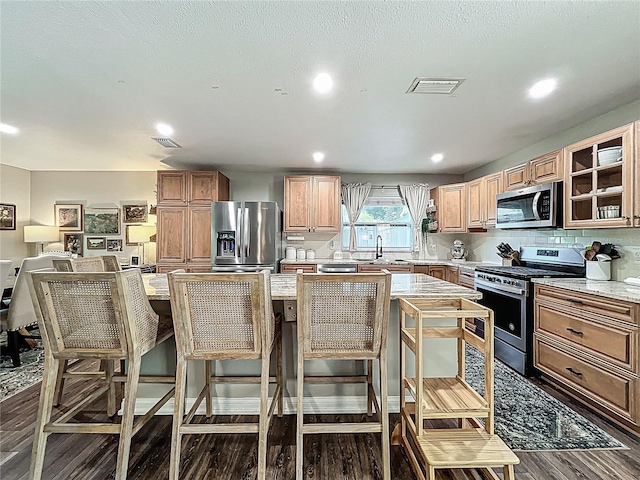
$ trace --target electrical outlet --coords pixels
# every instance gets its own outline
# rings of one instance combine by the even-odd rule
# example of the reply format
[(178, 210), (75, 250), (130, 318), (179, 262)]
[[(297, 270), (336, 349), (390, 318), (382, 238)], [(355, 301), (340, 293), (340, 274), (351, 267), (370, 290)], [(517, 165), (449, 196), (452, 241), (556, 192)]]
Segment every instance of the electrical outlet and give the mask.
[(631, 253), (633, 261), (636, 263), (640, 263), (640, 247), (633, 246), (635, 247), (626, 247), (627, 250)]

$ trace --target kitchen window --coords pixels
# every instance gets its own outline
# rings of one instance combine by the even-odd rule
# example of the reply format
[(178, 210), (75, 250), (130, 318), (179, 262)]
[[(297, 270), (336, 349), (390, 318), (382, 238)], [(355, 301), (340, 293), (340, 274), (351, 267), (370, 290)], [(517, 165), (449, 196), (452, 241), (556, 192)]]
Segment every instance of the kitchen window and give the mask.
[[(395, 196), (369, 196), (355, 224), (357, 236), (356, 247), (357, 251), (375, 251), (376, 239), (379, 234), (382, 238), (383, 252), (408, 252), (412, 250), (413, 242), (413, 223), (407, 208), (396, 192)], [(345, 205), (342, 205), (342, 249), (348, 251), (351, 231)]]

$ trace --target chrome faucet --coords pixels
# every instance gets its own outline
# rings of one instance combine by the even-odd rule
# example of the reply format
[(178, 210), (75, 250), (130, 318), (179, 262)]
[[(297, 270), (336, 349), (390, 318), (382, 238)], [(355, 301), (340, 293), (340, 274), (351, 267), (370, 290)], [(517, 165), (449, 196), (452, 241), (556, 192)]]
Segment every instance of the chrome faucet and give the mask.
[(383, 256), (382, 243), (382, 239), (381, 235), (378, 235), (376, 241), (376, 259), (382, 258)]

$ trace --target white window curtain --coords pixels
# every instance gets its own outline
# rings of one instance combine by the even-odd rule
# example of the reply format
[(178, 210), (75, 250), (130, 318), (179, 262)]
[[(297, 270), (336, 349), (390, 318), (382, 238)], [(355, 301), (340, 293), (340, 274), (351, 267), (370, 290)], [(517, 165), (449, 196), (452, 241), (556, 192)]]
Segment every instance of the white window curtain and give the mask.
[(343, 205), (345, 205), (350, 225), (350, 240), (349, 251), (353, 252), (356, 248), (356, 230), (355, 223), (360, 213), (371, 190), (371, 183), (352, 183), (350, 184), (343, 184), (341, 188)]
[(422, 221), (426, 216), (426, 211), (429, 200), (429, 188), (428, 184), (416, 184), (412, 185), (398, 185), (398, 190), (407, 207), (413, 221), (414, 234), (413, 251), (419, 251), (421, 243), (421, 225)]

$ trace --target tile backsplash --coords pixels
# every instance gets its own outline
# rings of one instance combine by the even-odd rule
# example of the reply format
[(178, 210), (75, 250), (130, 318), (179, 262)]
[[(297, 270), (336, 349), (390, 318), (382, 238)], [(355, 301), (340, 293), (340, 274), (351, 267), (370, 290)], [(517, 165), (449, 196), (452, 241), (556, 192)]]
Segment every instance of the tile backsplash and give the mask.
[(622, 257), (612, 262), (612, 280), (621, 281), (630, 276), (640, 276), (640, 230), (632, 228), (624, 229), (605, 229), (571, 230), (558, 229), (504, 230), (492, 229), (485, 233), (473, 233), (464, 235), (465, 244), (469, 251), (469, 260), (500, 261), (500, 257), (496, 255), (496, 245), (502, 242), (508, 243), (515, 249), (524, 246), (555, 246), (559, 245), (574, 246), (582, 249), (596, 240), (602, 243), (613, 243)]

